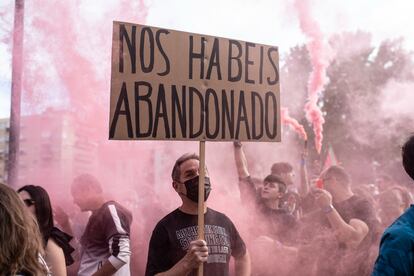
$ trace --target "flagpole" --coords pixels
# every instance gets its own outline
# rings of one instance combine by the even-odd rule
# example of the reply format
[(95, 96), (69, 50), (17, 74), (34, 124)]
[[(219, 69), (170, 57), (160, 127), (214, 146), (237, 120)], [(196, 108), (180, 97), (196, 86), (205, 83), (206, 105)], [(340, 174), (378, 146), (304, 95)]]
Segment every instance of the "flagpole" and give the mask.
[(21, 101), (22, 80), (23, 58), (23, 44), (24, 22), (24, 0), (15, 0), (15, 7), (14, 26), (13, 39), (12, 62), (11, 103), (10, 123), (9, 142), (8, 172), (7, 181), (10, 186), (15, 187), (17, 186), (18, 176), (19, 154), (20, 127)]
[[(198, 239), (203, 239), (204, 241), (204, 217), (205, 201), (204, 197), (205, 183), (205, 140), (201, 140), (199, 146), (200, 165), (199, 168), (199, 185), (198, 196), (199, 194), (198, 201)], [(202, 262), (198, 268), (198, 276), (203, 276), (203, 264)]]

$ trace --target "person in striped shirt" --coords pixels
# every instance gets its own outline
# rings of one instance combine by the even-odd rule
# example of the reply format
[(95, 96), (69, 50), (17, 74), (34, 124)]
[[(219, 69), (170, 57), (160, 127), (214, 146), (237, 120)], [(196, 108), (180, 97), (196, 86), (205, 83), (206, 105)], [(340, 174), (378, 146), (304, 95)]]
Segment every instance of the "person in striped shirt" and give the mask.
[(80, 241), (81, 247), (81, 255), (78, 276), (92, 276), (106, 275), (127, 276), (131, 275), (129, 262), (131, 253), (130, 246), (130, 227), (132, 220), (132, 213), (115, 201), (106, 201), (100, 184), (96, 178), (88, 174), (84, 174), (75, 178), (71, 186), (71, 190), (74, 203), (79, 206), (82, 212), (91, 211), (92, 213)]

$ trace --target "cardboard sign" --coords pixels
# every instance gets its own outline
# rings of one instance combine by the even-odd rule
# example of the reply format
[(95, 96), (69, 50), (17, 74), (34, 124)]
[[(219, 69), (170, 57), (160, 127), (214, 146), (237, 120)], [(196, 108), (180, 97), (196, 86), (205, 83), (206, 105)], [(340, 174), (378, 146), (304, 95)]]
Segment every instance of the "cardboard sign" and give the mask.
[(128, 23), (114, 22), (113, 30), (111, 86), (109, 139), (178, 140), (207, 140), (280, 141), (280, 92), (278, 63), (279, 59), (278, 48), (254, 43), (158, 28)]

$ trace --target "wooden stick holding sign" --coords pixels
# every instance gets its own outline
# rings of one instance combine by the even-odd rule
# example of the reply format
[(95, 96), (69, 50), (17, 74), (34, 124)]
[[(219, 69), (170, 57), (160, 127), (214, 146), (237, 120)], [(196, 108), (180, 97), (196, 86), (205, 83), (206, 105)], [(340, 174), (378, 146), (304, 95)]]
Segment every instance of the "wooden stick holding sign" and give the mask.
[[(199, 178), (198, 201), (198, 238), (204, 240), (204, 225), (205, 225), (204, 221), (205, 199), (204, 197), (205, 193), (204, 194), (205, 186), (205, 141), (200, 141), (199, 144), (199, 156), (200, 160), (199, 167)], [(201, 263), (198, 269), (198, 276), (203, 276), (203, 263)]]

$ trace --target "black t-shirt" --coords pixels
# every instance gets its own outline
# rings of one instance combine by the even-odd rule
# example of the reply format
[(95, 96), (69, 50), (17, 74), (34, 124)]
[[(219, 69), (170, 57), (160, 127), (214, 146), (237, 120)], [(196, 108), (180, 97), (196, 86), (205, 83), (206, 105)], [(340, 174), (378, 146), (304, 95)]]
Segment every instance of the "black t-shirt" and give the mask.
[(296, 218), (286, 210), (282, 208), (273, 210), (265, 205), (261, 197), (260, 190), (256, 190), (252, 178), (249, 176), (240, 180), (239, 185), (242, 203), (248, 208), (254, 208), (258, 213), (257, 221), (252, 226), (252, 230), (254, 236), (261, 235), (266, 235), (288, 245), (293, 245), (298, 224)]
[(370, 230), (364, 239), (356, 249), (347, 248), (345, 244), (339, 243), (336, 239), (326, 215), (321, 212), (310, 213), (308, 217), (304, 218), (305, 230), (305, 237), (302, 237), (302, 240), (313, 241), (313, 248), (324, 248), (318, 254), (312, 257), (317, 258), (317, 275), (366, 275), (372, 266), (369, 254), (369, 248), (376, 242), (379, 223), (376, 217), (373, 207), (368, 200), (359, 196), (355, 195), (346, 200), (338, 203), (333, 203), (333, 205), (344, 221), (349, 224), (351, 219), (358, 219), (366, 223)]
[[(358, 219), (364, 221), (368, 226), (370, 230), (364, 241), (372, 238), (376, 231), (370, 231), (376, 229), (379, 223), (376, 217), (374, 208), (369, 201), (362, 197), (355, 195), (341, 202), (337, 203), (334, 202), (333, 205), (344, 221), (349, 224), (351, 219)], [(317, 236), (319, 232), (325, 229), (330, 229), (331, 227), (326, 215), (322, 213), (318, 208), (316, 211), (311, 212), (302, 219), (303, 225), (306, 229), (307, 235), (306, 239), (312, 236)]]
[[(176, 209), (161, 220), (156, 226), (154, 230), (150, 241), (146, 271), (146, 276), (151, 276), (168, 270), (184, 257), (188, 249), (190, 242), (197, 239), (197, 215), (186, 214), (178, 209)], [(212, 275), (216, 276), (225, 275), (229, 275), (229, 267), (230, 255), (237, 258), (243, 256), (246, 252), (246, 247), (236, 228), (232, 222), (228, 217), (221, 213), (208, 208), (205, 217), (205, 240), (207, 243), (209, 251), (208, 261), (204, 265), (204, 275)], [(196, 275), (198, 270), (195, 270), (188, 275)]]
[[(377, 239), (379, 223), (374, 208), (368, 200), (362, 197), (354, 195), (347, 200), (337, 203), (332, 204), (348, 225), (351, 219), (358, 219), (366, 223), (369, 229), (369, 232), (361, 243), (359, 247), (364, 249)], [(325, 223), (329, 223), (328, 222), (325, 216)]]
[[(266, 235), (281, 242), (286, 245), (293, 245), (295, 239), (297, 226), (297, 222), (296, 218), (285, 210), (281, 209), (272, 210), (259, 201), (258, 204), (258, 209), (260, 213), (258, 217), (258, 222), (253, 226), (253, 230), (255, 233), (255, 235)], [(259, 229), (260, 233), (257, 232)]]

